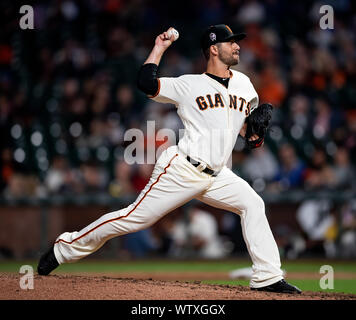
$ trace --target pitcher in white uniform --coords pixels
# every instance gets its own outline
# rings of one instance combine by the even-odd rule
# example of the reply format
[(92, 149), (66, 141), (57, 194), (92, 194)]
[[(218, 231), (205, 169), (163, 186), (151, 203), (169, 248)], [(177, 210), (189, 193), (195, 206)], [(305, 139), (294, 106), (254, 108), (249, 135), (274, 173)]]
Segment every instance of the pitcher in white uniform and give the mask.
[(53, 247), (41, 257), (37, 270), (40, 275), (47, 275), (60, 264), (74, 262), (85, 257), (99, 249), (109, 239), (149, 227), (169, 212), (194, 198), (212, 206), (239, 214), (244, 238), (252, 261), (253, 274), (250, 283), (251, 289), (289, 293), (301, 293), (299, 289), (284, 281), (278, 249), (265, 214), (264, 202), (249, 184), (230, 170), (227, 164), (239, 133), (244, 136), (245, 120), (253, 109), (258, 107), (258, 96), (249, 78), (241, 72), (230, 70), (231, 66), (238, 64), (240, 47), (238, 43), (246, 34), (234, 34), (227, 25), (216, 25), (208, 28), (201, 38), (201, 46), (207, 61), (206, 73), (185, 75), (175, 78), (157, 78), (157, 69), (163, 54), (174, 40), (165, 32), (157, 36), (154, 47), (141, 69), (138, 78), (138, 87), (152, 99), (158, 102), (176, 104), (177, 112), (185, 127), (185, 133), (178, 145), (170, 147), (161, 154), (156, 163), (151, 178), (134, 203), (123, 209), (106, 214), (80, 231), (63, 233), (57, 238)]

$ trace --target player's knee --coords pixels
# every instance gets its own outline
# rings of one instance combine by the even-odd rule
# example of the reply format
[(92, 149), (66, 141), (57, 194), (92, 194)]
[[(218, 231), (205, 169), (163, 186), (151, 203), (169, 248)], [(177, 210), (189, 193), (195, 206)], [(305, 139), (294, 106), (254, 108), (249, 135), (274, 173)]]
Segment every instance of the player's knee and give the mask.
[(254, 212), (260, 214), (264, 214), (265, 212), (265, 205), (264, 201), (259, 195), (255, 194), (255, 196), (251, 198), (250, 206)]
[(258, 207), (258, 209), (264, 213), (265, 211), (265, 204), (263, 199), (259, 196), (257, 196), (256, 203), (256, 204)]
[(153, 224), (152, 221), (151, 221), (144, 219), (137, 219), (137, 221), (131, 221), (131, 222), (126, 224), (125, 227), (126, 228), (125, 233), (131, 233), (140, 231), (148, 228)]

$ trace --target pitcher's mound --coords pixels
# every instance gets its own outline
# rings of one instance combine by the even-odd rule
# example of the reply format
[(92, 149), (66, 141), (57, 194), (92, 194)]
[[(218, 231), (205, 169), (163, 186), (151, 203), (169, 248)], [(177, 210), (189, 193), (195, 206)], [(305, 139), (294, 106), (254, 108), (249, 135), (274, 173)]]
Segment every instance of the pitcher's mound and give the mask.
[(201, 284), (200, 282), (167, 281), (147, 279), (119, 278), (103, 276), (56, 275), (42, 276), (35, 275), (33, 283), (33, 289), (27, 290), (20, 289), (20, 275), (13, 273), (0, 273), (0, 281), (1, 285), (0, 296), (0, 300), (24, 300), (28, 299), (35, 300), (149, 300), (302, 300), (343, 300), (356, 299), (356, 295), (338, 293), (304, 292), (300, 295), (268, 293), (251, 291), (248, 287), (242, 286)]

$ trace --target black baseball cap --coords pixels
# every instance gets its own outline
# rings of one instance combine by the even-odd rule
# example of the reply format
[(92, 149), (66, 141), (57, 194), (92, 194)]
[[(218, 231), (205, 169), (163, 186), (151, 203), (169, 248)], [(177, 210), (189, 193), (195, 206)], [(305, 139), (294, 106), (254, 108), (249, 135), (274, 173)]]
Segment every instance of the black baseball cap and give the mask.
[(246, 35), (245, 33), (234, 34), (230, 28), (230, 27), (224, 24), (218, 24), (220, 25), (215, 25), (211, 26), (206, 30), (202, 36), (201, 41), (201, 47), (203, 51), (210, 47), (210, 46), (220, 42), (227, 42), (233, 39), (234, 40), (238, 41), (243, 39), (247, 36)]

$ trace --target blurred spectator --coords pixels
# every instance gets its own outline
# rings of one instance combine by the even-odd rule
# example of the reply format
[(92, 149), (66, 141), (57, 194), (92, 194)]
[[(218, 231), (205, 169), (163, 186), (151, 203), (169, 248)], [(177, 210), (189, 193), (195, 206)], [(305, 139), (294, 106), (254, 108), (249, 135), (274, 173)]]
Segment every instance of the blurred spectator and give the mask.
[(111, 196), (116, 197), (123, 196), (132, 195), (135, 191), (131, 181), (132, 174), (132, 170), (131, 166), (127, 164), (124, 160), (120, 160), (115, 163), (114, 172), (114, 177), (111, 182), (109, 186), (109, 192)]
[(21, 173), (16, 173), (11, 176), (8, 184), (4, 191), (4, 197), (9, 200), (25, 198), (34, 198), (41, 197), (45, 196), (45, 191), (37, 177), (33, 175)]
[(196, 5), (198, 6), (198, 11), (202, 22), (207, 25), (215, 24), (217, 20), (218, 21), (222, 21), (220, 20), (223, 19), (224, 15), (224, 7), (223, 2), (222, 2), (218, 0), (198, 0)]
[(244, 176), (243, 169), (244, 162), (247, 157), (247, 153), (244, 149), (245, 144), (245, 140), (240, 135), (237, 140), (237, 142), (233, 151), (232, 150), (231, 163), (231, 168), (234, 173), (240, 176)]
[(112, 145), (121, 145), (123, 141), (124, 135), (124, 129), (120, 122), (120, 114), (116, 112), (114, 112), (109, 115), (106, 123), (107, 125), (108, 136), (109, 144)]
[[(305, 200), (298, 209), (296, 217), (304, 236), (305, 244), (304, 250), (308, 253), (319, 254), (325, 253), (329, 258), (336, 257), (336, 241), (339, 233), (338, 226), (336, 209), (329, 200)], [(301, 252), (297, 253), (301, 255)]]
[(135, 173), (132, 178), (132, 184), (135, 191), (136, 193), (141, 192), (149, 181), (150, 178), (153, 170), (154, 165), (150, 164), (142, 164), (137, 167), (137, 171)]
[(195, 256), (205, 258), (220, 258), (229, 254), (232, 248), (226, 243), (223, 240), (219, 235), (217, 222), (213, 215), (208, 212), (195, 207), (190, 209), (188, 216), (188, 222), (183, 219), (179, 220), (173, 225), (172, 231), (173, 244), (171, 250), (172, 256), (179, 256), (183, 255), (190, 250), (193, 250)]
[(155, 252), (158, 248), (154, 238), (151, 231), (151, 227), (140, 231), (124, 235), (122, 239), (124, 243), (124, 249), (128, 250), (130, 255), (135, 258), (145, 258), (149, 254)]
[(68, 164), (68, 162), (65, 158), (61, 156), (57, 156), (52, 160), (52, 164), (47, 173), (45, 180), (45, 184), (48, 189), (51, 193), (58, 193), (67, 192), (71, 190), (71, 186), (70, 179), (71, 175), (70, 170), (71, 170)]
[(0, 166), (1, 164), (1, 177), (0, 182), (1, 180), (0, 190), (1, 190), (9, 183), (11, 176), (15, 173), (16, 169), (14, 161), (12, 157), (12, 153), (10, 148), (6, 148), (1, 151)]
[(296, 139), (301, 138), (305, 132), (310, 126), (311, 119), (310, 118), (310, 104), (308, 98), (304, 95), (298, 94), (291, 97), (290, 102), (289, 116), (286, 122), (286, 130), (291, 129), (291, 135)]
[(260, 23), (264, 22), (265, 16), (265, 10), (263, 5), (257, 1), (255, 0), (247, 0), (241, 7), (236, 17), (236, 20), (243, 24), (256, 23)]
[(278, 163), (276, 159), (267, 146), (263, 146), (263, 147), (255, 149), (250, 154), (245, 160), (242, 165), (242, 172), (244, 177), (249, 181), (253, 182), (252, 186), (259, 192), (263, 191), (267, 183), (268, 183), (277, 175), (278, 167)]
[(356, 201), (352, 200), (344, 205), (342, 209), (341, 216), (341, 229), (340, 242), (339, 240), (341, 254), (340, 254), (342, 258), (356, 258)]
[(103, 83), (104, 84), (100, 84), (97, 88), (95, 88), (93, 99), (90, 106), (90, 109), (93, 115), (93, 117), (98, 117), (102, 116), (102, 118), (106, 114), (110, 99), (109, 93), (109, 89), (108, 85)]
[(167, 56), (166, 54), (164, 62), (160, 70), (161, 75), (166, 75), (170, 77), (177, 77), (183, 74), (186, 74), (191, 72), (192, 66), (188, 59), (187, 58), (181, 55), (176, 51), (172, 50), (174, 51), (167, 51)]
[(280, 106), (284, 99), (286, 94), (285, 84), (281, 79), (281, 75), (278, 67), (270, 64), (268, 64), (261, 73), (259, 82), (258, 87), (259, 97), (260, 101), (262, 101), (270, 103), (276, 107)]
[(304, 183), (306, 189), (314, 189), (328, 188), (333, 186), (335, 182), (335, 174), (333, 168), (328, 164), (327, 160), (327, 156), (323, 148), (317, 147), (312, 155), (311, 162), (307, 169), (305, 170), (304, 177), (305, 180)]
[(96, 118), (91, 121), (90, 126), (90, 133), (88, 139), (88, 146), (93, 149), (96, 149), (104, 145), (107, 145), (108, 143), (107, 127), (106, 123), (103, 119), (97, 118)]
[(287, 143), (284, 144), (279, 147), (279, 154), (280, 166), (276, 175), (273, 180), (278, 182), (271, 185), (271, 189), (283, 190), (292, 188), (301, 187), (303, 182), (303, 173), (305, 169), (305, 165), (297, 156), (295, 150), (293, 146)]
[(179, 130), (184, 128), (182, 122), (178, 116), (175, 109), (166, 109), (164, 113), (163, 112), (162, 127), (164, 128), (168, 128), (171, 130), (173, 130), (177, 138), (179, 137)]
[(22, 174), (16, 173), (17, 174), (13, 174), (9, 180), (7, 187), (4, 192), (4, 196), (8, 199), (19, 198), (26, 196), (26, 194), (28, 194), (27, 186), (25, 184), (26, 179)]
[(230, 251), (229, 247), (231, 246), (231, 250), (230, 254), (233, 255), (235, 254), (239, 256), (248, 255), (248, 252), (244, 238), (241, 226), (241, 219), (240, 215), (230, 212), (222, 212), (221, 219), (219, 225), (219, 233), (222, 237), (226, 238), (225, 242), (225, 246), (228, 251)]
[(314, 136), (318, 139), (322, 139), (323, 138), (328, 134), (330, 130), (331, 114), (331, 110), (329, 104), (324, 100), (320, 99), (316, 99), (315, 104), (316, 114), (313, 125), (313, 132)]
[[(266, 53), (270, 52), (269, 51), (268, 46), (263, 39), (262, 28), (257, 24), (250, 24), (246, 26), (246, 32), (248, 35), (244, 41), (243, 47), (241, 43), (241, 52), (247, 51), (248, 53), (247, 57), (255, 62), (259, 65), (262, 65), (266, 57)], [(260, 74), (261, 70), (257, 70), (257, 74), (251, 75), (253, 81), (257, 80)], [(257, 85), (258, 87), (258, 82)]]
[(310, 54), (305, 45), (302, 41), (294, 39), (296, 40), (290, 40), (289, 44), (291, 52), (291, 64), (290, 68), (291, 68), (289, 75), (289, 90), (290, 94), (296, 94), (300, 92), (309, 92), (308, 87), (309, 75), (311, 67)]
[(114, 111), (119, 113), (120, 115), (120, 119), (122, 123), (125, 127), (129, 127), (130, 125), (131, 118), (137, 116), (138, 110), (134, 100), (134, 94), (131, 86), (127, 85), (123, 85), (119, 87), (118, 86), (116, 93), (116, 102), (115, 109)]
[(108, 182), (108, 177), (106, 171), (99, 167), (96, 162), (92, 161), (84, 162), (80, 167), (80, 175), (81, 185), (82, 189), (81, 192), (90, 194), (93, 193), (104, 192)]
[(334, 180), (332, 183), (335, 188), (339, 189), (343, 189), (350, 188), (355, 180), (355, 172), (353, 167), (352, 167), (347, 149), (341, 147), (337, 149), (334, 158), (333, 172)]

